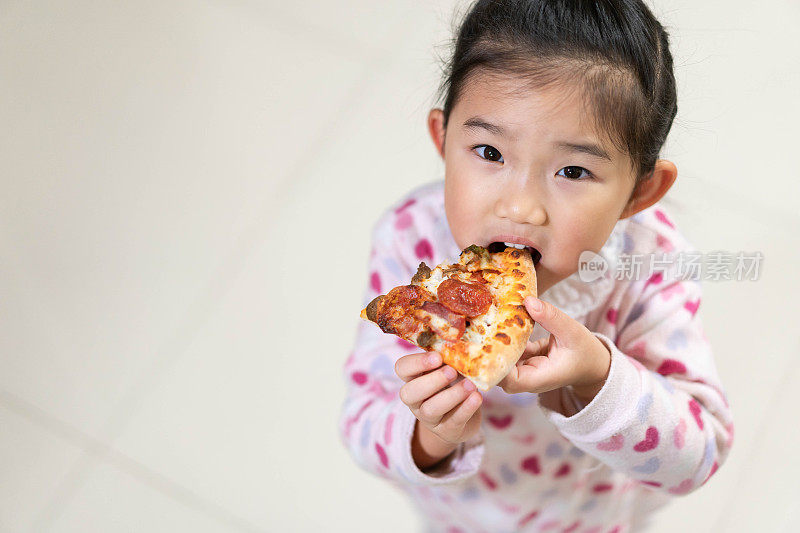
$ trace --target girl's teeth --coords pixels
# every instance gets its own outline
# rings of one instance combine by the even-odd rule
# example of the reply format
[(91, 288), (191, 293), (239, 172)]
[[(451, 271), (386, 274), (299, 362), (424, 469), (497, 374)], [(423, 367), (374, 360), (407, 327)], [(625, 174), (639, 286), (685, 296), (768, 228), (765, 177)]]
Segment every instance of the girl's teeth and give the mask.
[(504, 242), (504, 244), (508, 247), (513, 247), (519, 249), (525, 249), (526, 247), (525, 245), (512, 243)]

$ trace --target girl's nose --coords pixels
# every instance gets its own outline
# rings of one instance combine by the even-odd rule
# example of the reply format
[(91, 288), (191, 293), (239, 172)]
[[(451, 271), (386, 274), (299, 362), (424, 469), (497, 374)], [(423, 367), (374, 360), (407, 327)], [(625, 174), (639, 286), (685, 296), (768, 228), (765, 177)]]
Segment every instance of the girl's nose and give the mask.
[(528, 182), (521, 186), (511, 183), (500, 189), (494, 208), (495, 215), (501, 218), (507, 219), (517, 224), (542, 225), (548, 220), (543, 197), (530, 182), (531, 180), (524, 180)]

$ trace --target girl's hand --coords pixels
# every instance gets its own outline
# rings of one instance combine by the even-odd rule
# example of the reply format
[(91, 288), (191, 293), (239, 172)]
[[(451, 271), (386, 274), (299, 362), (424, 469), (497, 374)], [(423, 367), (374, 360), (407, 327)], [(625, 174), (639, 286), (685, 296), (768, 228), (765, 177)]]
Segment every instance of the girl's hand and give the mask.
[(442, 365), (441, 355), (434, 351), (403, 356), (396, 361), (395, 372), (405, 383), (399, 392), (400, 400), (408, 406), (420, 423), (446, 443), (455, 445), (471, 438), (480, 429), (482, 396), (471, 381), (464, 379), (459, 383), (449, 386), (458, 375), (457, 371), (448, 365)]
[[(523, 302), (531, 317), (550, 333), (549, 337), (534, 342), (528, 341), (526, 349), (517, 364), (498, 385), (507, 393), (517, 393), (521, 392), (542, 393), (570, 385), (579, 397), (590, 401), (602, 387), (608, 375), (611, 359), (611, 354), (602, 341), (593, 334), (582, 324), (573, 319), (549, 303), (529, 296)], [(541, 304), (541, 308), (537, 308), (537, 304)]]

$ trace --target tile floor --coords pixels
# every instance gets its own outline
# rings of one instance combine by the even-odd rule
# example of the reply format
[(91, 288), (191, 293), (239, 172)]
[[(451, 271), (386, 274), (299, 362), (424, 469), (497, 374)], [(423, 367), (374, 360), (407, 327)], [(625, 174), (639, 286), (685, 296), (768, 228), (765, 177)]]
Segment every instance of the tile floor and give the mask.
[[(338, 440), (336, 422), (344, 390), (340, 370), (353, 338), (357, 316), (334, 316), (311, 341), (295, 318), (318, 302), (321, 289), (345, 309), (358, 309), (364, 285), (369, 227), (386, 205), (411, 188), (444, 175), (423, 123), (438, 84), (437, 54), (444, 56), (454, 11), (468, 4), (452, 0), (257, 2), (253, 0), (139, 1), (134, 3), (4, 1), (0, 6), (0, 184), (0, 532), (109, 532), (372, 531), (389, 514), (393, 531), (414, 531), (418, 523), (408, 502), (388, 485), (358, 469)], [(679, 226), (701, 250), (762, 251), (765, 257), (758, 282), (706, 282), (702, 314), (736, 418), (736, 442), (728, 462), (703, 490), (677, 501), (658, 515), (650, 531), (799, 531), (800, 431), (787, 412), (800, 379), (797, 292), (800, 173), (794, 159), (800, 73), (792, 30), (800, 12), (796, 2), (780, 0), (759, 7), (749, 2), (661, 0), (650, 4), (672, 34), (681, 108), (663, 156), (678, 165), (680, 175), (668, 198)], [(329, 277), (295, 289), (291, 281), (318, 277), (277, 252), (295, 249), (334, 259)], [(344, 242), (351, 259), (339, 260)]]

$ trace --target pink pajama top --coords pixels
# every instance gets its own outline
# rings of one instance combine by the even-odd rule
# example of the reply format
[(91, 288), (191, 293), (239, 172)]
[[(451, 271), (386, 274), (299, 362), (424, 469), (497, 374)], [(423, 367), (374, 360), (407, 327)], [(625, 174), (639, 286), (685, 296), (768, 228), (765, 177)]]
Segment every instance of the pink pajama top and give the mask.
[[(581, 281), (578, 271), (539, 296), (584, 325), (611, 349), (611, 367), (606, 383), (589, 405), (583, 405), (567, 387), (559, 390), (566, 415), (545, 408), (534, 393), (507, 394), (497, 386), (483, 394), (481, 431), (432, 470), (421, 471), (412, 460), (411, 443), (416, 419), (397, 393), (404, 383), (393, 370), (398, 357), (422, 350), (356, 317), (356, 343), (343, 368), (347, 393), (339, 420), (340, 437), (357, 464), (407, 493), (419, 511), (427, 532), (532, 532), (619, 533), (640, 530), (652, 512), (678, 495), (685, 495), (701, 487), (727, 458), (734, 438), (732, 416), (698, 312), (701, 299), (699, 276), (687, 276), (676, 257), (681, 252), (694, 251), (659, 202), (629, 218), (619, 221), (599, 254), (610, 265), (602, 276), (590, 282)], [(421, 260), (432, 266), (446, 260), (455, 261), (461, 251), (453, 239), (445, 216), (443, 180), (416, 188), (385, 212), (374, 226), (364, 305), (395, 286), (408, 284)], [(644, 259), (639, 276), (619, 268), (634, 255)], [(550, 335), (537, 323), (530, 339), (534, 340)]]

